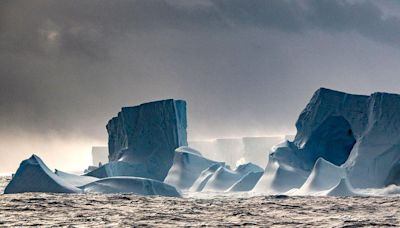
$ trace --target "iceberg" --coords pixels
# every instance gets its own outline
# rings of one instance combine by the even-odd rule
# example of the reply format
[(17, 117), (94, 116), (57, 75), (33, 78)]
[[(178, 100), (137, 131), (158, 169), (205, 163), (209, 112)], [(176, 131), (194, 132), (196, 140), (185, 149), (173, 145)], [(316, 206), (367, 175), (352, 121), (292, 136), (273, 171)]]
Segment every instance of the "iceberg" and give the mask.
[[(173, 164), (167, 176), (164, 181), (166, 183), (174, 186), (182, 190), (189, 189), (200, 175), (202, 171), (203, 171), (210, 167), (220, 162), (213, 161), (203, 157), (199, 152), (195, 150), (188, 147), (181, 147), (176, 150)], [(221, 165), (224, 163), (220, 163)]]
[(300, 115), (296, 123), (297, 133), (293, 142), (288, 141), (276, 147), (274, 151), (270, 156), (275, 162), (268, 164), (264, 175), (256, 187), (266, 186), (273, 186), (271, 181), (284, 183), (288, 186), (282, 189), (297, 188), (303, 183), (292, 184), (291, 177), (283, 176), (283, 180), (276, 175), (271, 176), (267, 170), (273, 170), (277, 168), (268, 166), (283, 167), (299, 170), (307, 175), (317, 175), (312, 170), (317, 160), (321, 158), (328, 162), (345, 170), (348, 183), (357, 188), (380, 188), (400, 182), (400, 113), (400, 95), (385, 93), (374, 93), (369, 96), (359, 95), (354, 95), (322, 88), (315, 92), (310, 101)]
[(146, 178), (134, 177), (111, 177), (98, 180), (85, 185), (81, 187), (84, 193), (128, 193), (147, 196), (151, 195), (155, 195), (173, 197), (181, 197), (181, 194), (172, 186), (159, 181)]
[(4, 190), (4, 194), (8, 194), (30, 192), (36, 192), (59, 193), (78, 193), (82, 192), (82, 190), (74, 186), (57, 175), (50, 170), (37, 155), (32, 155), (29, 159), (22, 161), (17, 171), (11, 180)]
[(187, 125), (186, 114), (186, 102), (182, 100), (176, 100), (170, 99), (147, 103), (132, 107), (123, 107), (116, 117), (112, 118), (106, 126), (108, 134), (109, 163), (90, 173), (88, 175), (99, 177), (126, 176), (135, 176), (153, 179), (163, 181), (172, 165), (175, 153), (175, 149), (181, 146), (187, 146), (187, 136), (186, 129)]

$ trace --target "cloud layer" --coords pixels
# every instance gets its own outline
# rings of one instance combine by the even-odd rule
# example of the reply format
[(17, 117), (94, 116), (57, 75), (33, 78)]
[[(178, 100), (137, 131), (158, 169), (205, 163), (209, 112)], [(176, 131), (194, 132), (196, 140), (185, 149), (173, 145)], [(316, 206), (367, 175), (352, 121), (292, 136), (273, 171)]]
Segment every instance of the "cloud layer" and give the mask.
[[(105, 123), (123, 106), (138, 104), (150, 100), (169, 98), (179, 98), (187, 100), (189, 105), (189, 133), (191, 138), (269, 134), (280, 134), (294, 131), (294, 122), (314, 90), (322, 86), (358, 93), (368, 93), (380, 90), (400, 93), (398, 77), (400, 50), (400, 5), (394, 1), (337, 1), (319, 0), (289, 1), (193, 0), (81, 1), (77, 0), (45, 1), (13, 1), (5, 0), (0, 2), (0, 123), (2, 127), (0, 131), (0, 160), (4, 159), (12, 150), (24, 155), (33, 152), (19, 146), (31, 138), (41, 138), (52, 137), (62, 148), (62, 138), (67, 143), (78, 137), (86, 142), (88, 148), (92, 142), (106, 142)], [(42, 149), (47, 154), (58, 153), (43, 145)], [(10, 137), (14, 139), (12, 145), (5, 139)], [(82, 151), (90, 150), (82, 146)]]

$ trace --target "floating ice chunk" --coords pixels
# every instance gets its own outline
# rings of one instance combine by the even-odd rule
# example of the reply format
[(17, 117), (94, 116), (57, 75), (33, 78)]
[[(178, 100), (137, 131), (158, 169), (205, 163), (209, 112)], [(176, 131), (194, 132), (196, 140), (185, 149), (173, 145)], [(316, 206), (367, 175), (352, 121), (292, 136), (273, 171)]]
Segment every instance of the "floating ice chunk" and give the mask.
[(159, 181), (146, 178), (132, 177), (111, 177), (107, 178), (101, 179), (83, 186), (80, 188), (86, 193), (130, 193), (140, 195), (156, 195), (172, 197), (181, 197), (180, 193), (172, 186)]
[(56, 169), (55, 172), (55, 174), (61, 178), (66, 182), (72, 185), (77, 187), (82, 186), (95, 181), (99, 179), (94, 177), (88, 176), (83, 176), (67, 173)]
[(250, 172), (245, 175), (239, 180), (230, 187), (227, 191), (230, 192), (250, 191), (252, 190), (264, 173), (263, 171), (259, 172)]
[(58, 176), (49, 169), (38, 156), (32, 155), (29, 159), (22, 161), (17, 171), (10, 182), (5, 189), (4, 193), (7, 194), (15, 193), (34, 192), (40, 192), (63, 193), (77, 193), (81, 192), (81, 190)]
[[(196, 151), (188, 147), (183, 148), (181, 147), (176, 150), (173, 165), (170, 170), (164, 182), (179, 188), (180, 189), (189, 189), (200, 175), (202, 171), (203, 171), (215, 164), (220, 162), (213, 161), (203, 157), (198, 153), (192, 151)], [(224, 163), (220, 163), (221, 165)]]

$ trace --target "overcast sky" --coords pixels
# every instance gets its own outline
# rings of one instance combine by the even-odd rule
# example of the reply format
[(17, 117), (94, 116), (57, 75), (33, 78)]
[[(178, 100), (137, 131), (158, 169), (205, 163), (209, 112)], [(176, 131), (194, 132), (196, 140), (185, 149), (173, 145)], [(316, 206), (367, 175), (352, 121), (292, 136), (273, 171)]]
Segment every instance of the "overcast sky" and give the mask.
[(146, 0), (134, 1), (112, 0), (84, 1), (78, 0), (38, 1), (1, 0), (0, 8), (0, 173), (14, 171), (20, 161), (33, 153), (40, 155), (51, 165), (69, 170), (83, 168), (90, 160), (90, 149), (93, 144), (100, 145), (108, 143), (104, 124), (124, 106), (130, 106), (153, 100), (169, 98), (183, 99), (188, 102), (189, 139), (295, 133), (294, 122), (314, 91), (322, 86), (353, 93), (368, 94), (377, 91), (400, 93), (400, 2), (395, 0), (381, 1), (357, 1), (310, 0), (298, 1), (272, 0), (166, 0), (162, 1)]

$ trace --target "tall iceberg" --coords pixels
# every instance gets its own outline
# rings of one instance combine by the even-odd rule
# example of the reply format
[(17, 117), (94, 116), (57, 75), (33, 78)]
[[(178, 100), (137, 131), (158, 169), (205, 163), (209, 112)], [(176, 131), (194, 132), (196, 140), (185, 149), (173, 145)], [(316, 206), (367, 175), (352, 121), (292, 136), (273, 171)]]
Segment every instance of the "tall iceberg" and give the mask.
[[(357, 188), (377, 188), (400, 182), (400, 95), (385, 93), (374, 93), (369, 96), (349, 94), (322, 88), (315, 92), (312, 98), (300, 115), (296, 123), (297, 133), (293, 142), (287, 142), (278, 146), (271, 155), (275, 163), (269, 163), (266, 170), (274, 170), (272, 166), (289, 167), (310, 174), (317, 160), (321, 158), (334, 165), (341, 167), (345, 170), (349, 184)], [(283, 180), (279, 180), (286, 183), (286, 188), (299, 188), (301, 184)], [(269, 181), (277, 181), (275, 177)], [(257, 186), (262, 185), (258, 182)]]
[(120, 176), (135, 176), (148, 178), (163, 181), (167, 175), (169, 170), (172, 166), (176, 148), (183, 146), (187, 146), (187, 136), (186, 129), (187, 125), (186, 112), (186, 102), (182, 100), (176, 100), (170, 99), (147, 103), (132, 107), (123, 107), (116, 117), (112, 118), (108, 123), (106, 127), (108, 132), (109, 163), (86, 175), (99, 177)]

